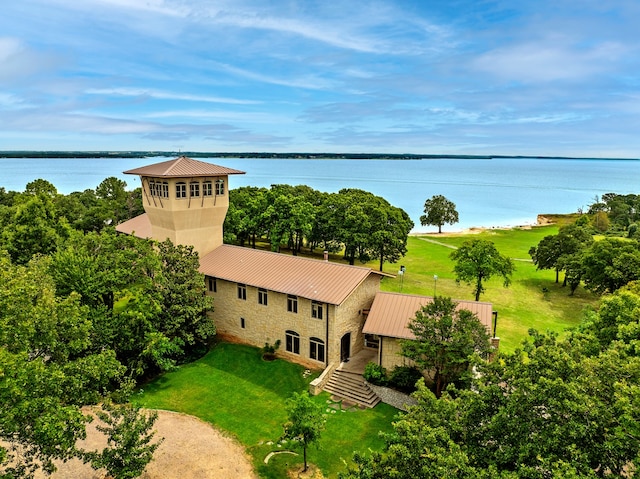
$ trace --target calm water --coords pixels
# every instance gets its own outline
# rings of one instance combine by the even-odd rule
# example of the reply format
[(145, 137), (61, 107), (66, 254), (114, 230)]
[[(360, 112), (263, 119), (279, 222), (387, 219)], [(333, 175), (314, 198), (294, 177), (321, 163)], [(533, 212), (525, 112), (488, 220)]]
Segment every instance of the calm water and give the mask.
[[(538, 213), (568, 213), (587, 208), (594, 198), (608, 192), (623, 194), (640, 193), (640, 161), (610, 160), (504, 159), (480, 160), (446, 159), (411, 160), (307, 160), (210, 158), (203, 160), (248, 172), (230, 178), (230, 188), (249, 185), (267, 187), (276, 183), (308, 185), (320, 191), (335, 192), (343, 188), (359, 188), (383, 197), (409, 214), (416, 225), (414, 231), (434, 230), (432, 227), (421, 227), (419, 221), (425, 199), (441, 193), (456, 204), (460, 219), (457, 225), (442, 227), (446, 232), (475, 226), (496, 227), (535, 224)], [(54, 184), (61, 194), (95, 187), (105, 178), (115, 176), (126, 181), (130, 189), (140, 185), (138, 177), (122, 174), (123, 170), (167, 160), (163, 157), (139, 159), (0, 159), (0, 186), (8, 190), (23, 191), (27, 182), (42, 177)]]

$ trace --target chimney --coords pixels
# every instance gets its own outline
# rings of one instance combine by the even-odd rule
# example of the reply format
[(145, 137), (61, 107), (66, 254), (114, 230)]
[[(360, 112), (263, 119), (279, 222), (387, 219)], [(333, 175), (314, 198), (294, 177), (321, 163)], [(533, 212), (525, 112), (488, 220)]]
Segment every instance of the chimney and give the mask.
[(323, 254), (324, 261), (327, 262), (328, 262), (329, 254), (327, 250), (325, 250)]

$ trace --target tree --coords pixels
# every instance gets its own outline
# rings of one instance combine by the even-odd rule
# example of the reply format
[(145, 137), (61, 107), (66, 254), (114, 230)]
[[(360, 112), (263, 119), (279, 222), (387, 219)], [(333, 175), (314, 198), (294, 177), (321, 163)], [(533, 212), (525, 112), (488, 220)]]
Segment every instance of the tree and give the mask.
[(284, 430), (283, 438), (296, 441), (303, 447), (304, 463), (304, 467), (303, 472), (307, 470), (307, 447), (315, 442), (319, 440), (322, 431), (325, 425), (325, 418), (324, 418), (321, 405), (314, 402), (306, 391), (300, 394), (296, 393), (286, 401), (288, 420), (283, 426)]
[(153, 372), (168, 370), (189, 356), (201, 353), (208, 347), (208, 341), (215, 333), (215, 325), (207, 314), (213, 308), (212, 298), (205, 294), (204, 276), (198, 272), (199, 260), (192, 247), (176, 246), (169, 241), (157, 244), (154, 251), (150, 242), (128, 235), (118, 235), (110, 230), (99, 233), (77, 234), (52, 258), (50, 272), (55, 279), (58, 293), (63, 295), (75, 292), (81, 296), (83, 304), (89, 307), (93, 333), (93, 348), (106, 348), (115, 351), (119, 361), (126, 366), (130, 377), (137, 378)]
[(269, 204), (264, 214), (268, 228), (272, 251), (279, 251), (282, 244), (287, 244), (295, 256), (300, 249), (304, 238), (308, 236), (311, 232), (313, 225), (315, 210), (312, 204), (305, 200), (303, 196), (295, 195), (287, 185), (273, 185), (267, 196)]
[(365, 262), (376, 257), (382, 261), (396, 261), (406, 253), (406, 243), (408, 234), (413, 225), (408, 215), (401, 209), (392, 206), (385, 199), (359, 189), (342, 189), (332, 203), (333, 214), (332, 229), (341, 243), (345, 245), (345, 256), (353, 266), (356, 256), (360, 261)]
[(76, 441), (85, 437), (85, 419), (79, 406), (98, 401), (106, 394), (121, 386), (124, 370), (111, 349), (92, 349), (91, 322), (87, 319), (88, 308), (82, 304), (80, 296), (74, 292), (62, 297), (56, 295), (54, 282), (48, 272), (48, 259), (42, 257), (23, 265), (13, 265), (6, 254), (0, 253), (0, 402), (2, 409), (0, 416), (0, 438), (5, 442), (0, 448), (0, 477), (30, 477), (37, 468), (49, 472), (55, 470), (53, 459), (65, 460), (77, 455)]
[(48, 195), (25, 195), (12, 209), (13, 214), (0, 237), (15, 263), (25, 264), (36, 254), (48, 254), (56, 250), (59, 241), (69, 235), (70, 230), (65, 218), (58, 219), (54, 203)]
[(426, 200), (424, 204), (424, 214), (420, 218), (421, 225), (438, 225), (438, 232), (441, 233), (441, 228), (445, 223), (454, 224), (459, 221), (459, 216), (455, 204), (442, 195), (435, 195), (431, 198)]
[(160, 313), (154, 327), (178, 347), (179, 353), (176, 359), (182, 359), (193, 352), (206, 350), (208, 343), (216, 333), (215, 326), (208, 313), (213, 311), (213, 300), (211, 296), (206, 295), (204, 275), (198, 272), (199, 264), (198, 253), (190, 246), (174, 245), (169, 239), (157, 245), (157, 249), (160, 261), (160, 269), (159, 274), (155, 274), (153, 280), (154, 288), (160, 304)]
[(103, 424), (97, 424), (96, 429), (107, 436), (107, 447), (100, 452), (90, 452), (85, 455), (94, 469), (105, 468), (112, 479), (132, 479), (140, 476), (148, 463), (152, 460), (154, 453), (164, 439), (152, 443), (155, 433), (152, 429), (158, 416), (157, 412), (147, 413), (142, 412), (140, 408), (129, 405), (115, 405), (107, 401), (96, 413)]
[(402, 355), (414, 361), (420, 369), (427, 373), (433, 382), (436, 397), (440, 397), (443, 391), (449, 383), (462, 379), (468, 379), (469, 368), (473, 354), (486, 355), (491, 348), (487, 329), (471, 311), (459, 308), (450, 298), (438, 296), (417, 311), (415, 318), (410, 321), (408, 327), (416, 339), (402, 341)]
[(256, 245), (256, 238), (262, 236), (265, 231), (265, 219), (263, 214), (267, 207), (267, 189), (247, 186), (229, 190), (229, 209), (225, 218), (224, 229), (225, 236), (230, 237), (229, 239), (237, 241), (243, 247), (246, 240), (250, 240), (254, 249)]
[(634, 240), (626, 240), (614, 238), (605, 238), (600, 241), (595, 242), (582, 254), (582, 278), (586, 289), (599, 294), (607, 292), (611, 293), (632, 281), (640, 279), (640, 243)]
[(385, 261), (395, 263), (406, 254), (407, 250), (406, 246), (408, 235), (414, 225), (408, 214), (403, 210), (390, 205), (381, 211), (383, 215), (377, 222), (379, 229), (375, 230), (372, 235), (373, 244), (371, 245), (372, 255), (379, 257), (379, 270), (383, 272), (383, 265)]
[[(567, 266), (572, 263), (574, 256), (578, 255), (593, 242), (593, 237), (588, 229), (575, 224), (560, 227), (558, 234), (544, 237), (539, 243), (537, 247), (531, 247), (529, 253), (538, 269), (555, 269), (556, 275), (556, 284), (559, 280), (559, 271), (567, 271)], [(562, 286), (565, 286), (568, 278), (565, 273), (565, 280)]]
[(504, 286), (508, 287), (511, 281), (511, 276), (515, 268), (511, 259), (500, 254), (492, 241), (476, 239), (466, 241), (456, 250), (452, 252), (450, 256), (456, 263), (454, 267), (454, 272), (456, 275), (456, 283), (462, 281), (468, 284), (475, 283), (474, 288), (475, 300), (479, 302), (480, 294), (485, 291), (483, 282), (496, 275), (502, 276)]

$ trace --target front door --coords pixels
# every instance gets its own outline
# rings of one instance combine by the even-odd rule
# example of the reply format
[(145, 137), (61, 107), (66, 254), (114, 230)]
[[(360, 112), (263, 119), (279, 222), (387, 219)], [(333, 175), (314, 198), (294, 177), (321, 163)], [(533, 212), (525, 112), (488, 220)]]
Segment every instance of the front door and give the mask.
[(340, 356), (341, 362), (347, 362), (350, 356), (350, 343), (351, 333), (349, 332), (344, 335), (341, 339), (341, 352)]

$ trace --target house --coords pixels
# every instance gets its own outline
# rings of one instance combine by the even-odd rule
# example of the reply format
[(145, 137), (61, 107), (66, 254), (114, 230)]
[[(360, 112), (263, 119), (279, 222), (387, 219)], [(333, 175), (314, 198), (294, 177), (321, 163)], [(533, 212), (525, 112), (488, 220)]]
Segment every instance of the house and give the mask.
[(343, 362), (364, 348), (362, 329), (366, 314), (379, 290), (382, 274), (371, 269), (229, 245), (222, 245), (204, 256), (200, 263), (200, 272), (205, 274), (208, 292), (215, 298), (213, 317), (219, 335), (228, 340), (247, 343), (259, 346), (281, 342), (280, 353), (288, 359), (315, 368), (323, 368), (330, 364)]
[[(433, 297), (397, 293), (379, 292), (376, 295), (362, 330), (365, 338), (365, 347), (377, 349), (377, 364), (389, 370), (393, 369), (395, 366), (408, 364), (409, 360), (401, 355), (401, 341), (416, 338), (408, 327), (411, 320), (416, 317), (416, 312), (425, 305), (433, 301)], [(491, 303), (457, 300), (457, 309), (466, 309), (474, 313), (491, 334), (496, 315), (493, 311)], [(496, 350), (500, 342), (498, 338), (492, 337), (492, 344)]]
[(177, 244), (193, 245), (200, 256), (200, 271), (205, 275), (208, 291), (215, 299), (213, 317), (219, 335), (230, 340), (251, 344), (260, 347), (280, 341), (282, 345), (279, 352), (291, 360), (317, 368), (344, 361), (364, 348), (363, 325), (384, 274), (365, 267), (353, 266), (227, 245), (223, 245), (223, 225), (228, 206), (228, 177), (244, 172), (184, 157), (126, 171), (140, 176), (145, 213), (115, 227), (118, 232), (161, 241), (168, 239)]

